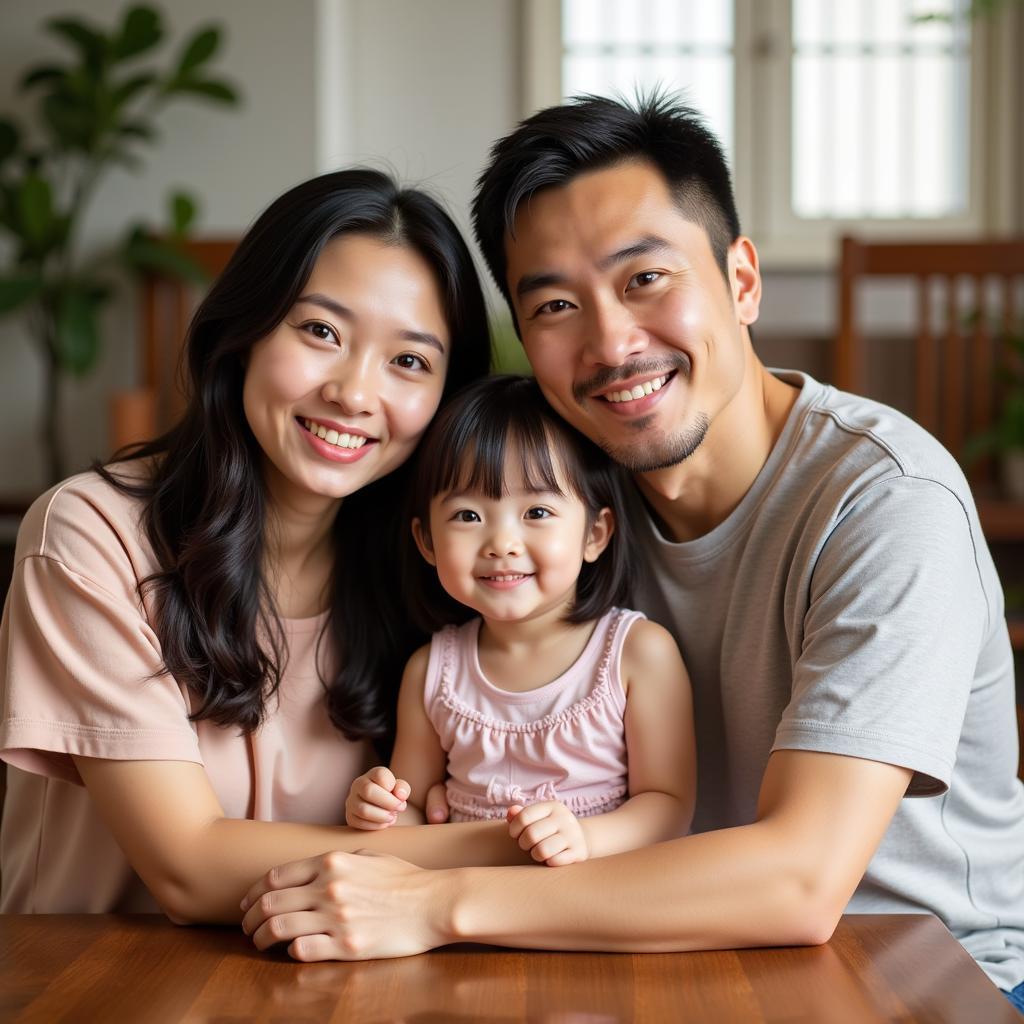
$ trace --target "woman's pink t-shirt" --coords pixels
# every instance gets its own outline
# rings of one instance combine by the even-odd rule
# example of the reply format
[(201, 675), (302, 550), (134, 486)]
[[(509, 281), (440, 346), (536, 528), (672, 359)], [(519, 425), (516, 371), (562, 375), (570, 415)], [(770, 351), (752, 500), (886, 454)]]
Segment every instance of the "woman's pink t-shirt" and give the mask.
[[(265, 723), (254, 733), (189, 719), (193, 696), (165, 671), (149, 600), (139, 597), (138, 582), (158, 568), (141, 524), (141, 503), (117, 491), (93, 472), (74, 477), (38, 498), (26, 515), (18, 535), (14, 575), (0, 626), (0, 758), (7, 762), (7, 790), (0, 836), (0, 912), (39, 913), (153, 911), (158, 908), (101, 820), (81, 781), (71, 755), (118, 760), (174, 760), (203, 764), (226, 817), (342, 825), (349, 783), (374, 760), (368, 744), (348, 742), (331, 724), (315, 659), (326, 616), (283, 622), (290, 655), (276, 700), (271, 698)], [(319, 645), (321, 664), (329, 655), (326, 638)]]

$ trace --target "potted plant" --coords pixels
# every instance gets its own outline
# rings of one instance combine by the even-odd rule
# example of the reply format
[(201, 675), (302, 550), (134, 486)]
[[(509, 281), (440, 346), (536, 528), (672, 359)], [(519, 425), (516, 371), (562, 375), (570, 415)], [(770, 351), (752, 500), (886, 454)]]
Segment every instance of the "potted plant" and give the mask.
[(239, 101), (235, 87), (208, 72), (220, 44), (222, 35), (216, 26), (204, 26), (193, 33), (163, 68), (147, 63), (166, 35), (159, 11), (142, 5), (127, 9), (118, 24), (108, 30), (75, 17), (48, 19), (44, 28), (71, 49), (69, 60), (30, 67), (20, 80), (20, 89), (36, 94), (38, 116), (26, 132), (11, 119), (0, 117), (0, 239), (6, 239), (7, 262), (0, 264), (0, 314), (21, 312), (41, 355), (46, 380), (42, 429), (50, 481), (66, 475), (59, 435), (60, 381), (63, 374), (84, 375), (94, 366), (100, 349), (99, 314), (114, 292), (108, 270), (117, 265), (134, 270), (157, 269), (187, 278), (202, 279), (202, 270), (176, 244), (186, 233), (195, 215), (195, 202), (184, 192), (170, 197), (168, 226), (159, 239), (140, 224), (128, 224), (114, 253), (82, 253), (79, 236), (84, 214), (102, 177), (115, 165), (140, 168), (140, 149), (156, 141), (156, 121), (166, 104), (186, 98), (232, 106)]

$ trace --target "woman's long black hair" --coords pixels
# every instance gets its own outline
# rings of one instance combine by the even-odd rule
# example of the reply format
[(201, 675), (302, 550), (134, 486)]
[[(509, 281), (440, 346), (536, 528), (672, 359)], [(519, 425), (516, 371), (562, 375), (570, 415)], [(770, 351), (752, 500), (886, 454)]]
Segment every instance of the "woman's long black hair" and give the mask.
[[(150, 458), (153, 471), (144, 479), (95, 466), (112, 486), (144, 501), (143, 524), (161, 568), (139, 586), (151, 587), (165, 668), (198, 698), (193, 717), (252, 730), (259, 725), (281, 679), (287, 654), (271, 588), (264, 574), (266, 498), (259, 449), (241, 405), (245, 363), (250, 347), (278, 326), (301, 293), (325, 244), (342, 233), (366, 235), (415, 250), (435, 272), (452, 345), (444, 396), (488, 371), (489, 339), (484, 299), (469, 250), (451, 219), (433, 199), (420, 191), (400, 188), (389, 176), (374, 170), (354, 169), (328, 174), (303, 183), (281, 196), (256, 221), (196, 312), (186, 341), (189, 399), (182, 421), (160, 438), (116, 453), (114, 463)], [(334, 525), (336, 561), (328, 629), (338, 655), (325, 682), (330, 720), (349, 739), (372, 738), (386, 746), (392, 729), (395, 697), (404, 662), (418, 639), (402, 608), (398, 556), (404, 526), (401, 511), (408, 473), (404, 467), (343, 500)]]

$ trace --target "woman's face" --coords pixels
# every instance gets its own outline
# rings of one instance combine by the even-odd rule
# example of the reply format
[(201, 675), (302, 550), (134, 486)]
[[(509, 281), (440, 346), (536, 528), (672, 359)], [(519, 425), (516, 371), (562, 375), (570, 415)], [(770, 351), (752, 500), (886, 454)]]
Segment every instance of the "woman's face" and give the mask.
[(270, 491), (277, 500), (303, 500), (313, 495), (338, 500), (392, 471), (409, 457), (440, 403), (450, 356), (450, 339), (437, 284), (426, 261), (410, 247), (386, 244), (374, 237), (356, 234), (339, 236), (326, 245), (298, 299), (277, 328), (250, 349), (242, 400), (247, 421), (264, 453)]

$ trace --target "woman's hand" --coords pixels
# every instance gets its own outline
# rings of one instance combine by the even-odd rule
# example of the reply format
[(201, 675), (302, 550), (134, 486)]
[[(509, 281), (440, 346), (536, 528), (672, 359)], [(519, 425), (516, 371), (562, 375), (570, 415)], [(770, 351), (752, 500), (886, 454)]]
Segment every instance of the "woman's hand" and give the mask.
[(553, 867), (562, 866), (587, 860), (589, 856), (589, 850), (582, 824), (561, 801), (544, 801), (525, 807), (514, 805), (508, 809), (509, 834), (523, 850), (529, 852), (534, 860)]
[(396, 822), (400, 812), (405, 810), (411, 789), (406, 781), (396, 778), (388, 768), (379, 765), (358, 777), (352, 783), (345, 806), (347, 824), (351, 827), (364, 830), (378, 830), (387, 828)]
[(362, 851), (354, 854), (335, 852), (275, 867), (251, 888), (242, 902), (243, 928), (260, 950), (287, 941), (289, 955), (301, 961), (389, 958), (417, 954), (452, 940), (450, 921), (452, 894), (450, 872), (425, 870), (388, 855)]

